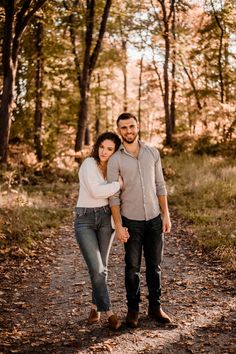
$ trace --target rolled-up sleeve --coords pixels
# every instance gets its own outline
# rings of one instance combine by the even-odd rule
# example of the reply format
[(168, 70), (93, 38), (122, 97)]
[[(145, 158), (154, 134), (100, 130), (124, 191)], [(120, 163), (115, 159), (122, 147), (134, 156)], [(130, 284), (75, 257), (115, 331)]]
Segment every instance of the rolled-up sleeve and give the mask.
[[(108, 183), (114, 182), (115, 181), (117, 182), (120, 174), (119, 167), (118, 159), (116, 154), (115, 154), (109, 159), (107, 167), (107, 179)], [(115, 205), (120, 205), (120, 193), (118, 190), (118, 192), (109, 197), (109, 203), (110, 207), (114, 206)]]
[(167, 195), (167, 191), (165, 181), (164, 179), (162, 167), (160, 155), (157, 149), (155, 149), (155, 150), (157, 157), (155, 165), (155, 176), (156, 192), (157, 196), (166, 195)]

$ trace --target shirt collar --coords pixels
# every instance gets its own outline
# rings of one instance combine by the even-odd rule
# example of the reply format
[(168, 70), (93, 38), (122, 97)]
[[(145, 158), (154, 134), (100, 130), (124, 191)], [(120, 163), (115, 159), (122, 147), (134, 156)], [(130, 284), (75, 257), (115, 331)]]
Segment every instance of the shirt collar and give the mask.
[[(145, 147), (145, 143), (140, 140), (138, 140), (138, 142), (141, 148), (144, 148)], [(120, 151), (126, 151), (125, 147), (124, 146), (122, 142), (119, 148)]]

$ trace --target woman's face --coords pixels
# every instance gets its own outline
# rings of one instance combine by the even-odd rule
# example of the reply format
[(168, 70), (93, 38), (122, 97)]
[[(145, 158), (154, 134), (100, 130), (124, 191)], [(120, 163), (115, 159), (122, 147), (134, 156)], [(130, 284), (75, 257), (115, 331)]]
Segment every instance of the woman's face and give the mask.
[(115, 151), (115, 143), (111, 140), (105, 139), (100, 145), (98, 151), (99, 158), (100, 162), (107, 162), (109, 158)]

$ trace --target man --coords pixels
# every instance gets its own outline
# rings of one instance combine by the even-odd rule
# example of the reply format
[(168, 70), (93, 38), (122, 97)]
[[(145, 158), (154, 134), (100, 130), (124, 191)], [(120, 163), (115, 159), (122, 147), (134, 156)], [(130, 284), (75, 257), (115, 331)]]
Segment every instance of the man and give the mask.
[(130, 327), (135, 329), (138, 325), (139, 308), (140, 298), (140, 272), (142, 253), (143, 250), (146, 266), (146, 280), (148, 288), (148, 298), (149, 304), (148, 313), (150, 317), (163, 324), (172, 322), (169, 317), (162, 309), (160, 301), (161, 291), (161, 270), (160, 266), (162, 258), (163, 250), (164, 233), (169, 233), (171, 228), (167, 199), (167, 193), (163, 176), (160, 157), (159, 153), (157, 149), (149, 146), (138, 140), (139, 125), (135, 116), (129, 113), (122, 113), (117, 120), (117, 130), (122, 139), (122, 144), (120, 148), (109, 160), (108, 165), (107, 176), (108, 182), (117, 181), (120, 175), (123, 180), (123, 184), (122, 191), (109, 198), (109, 202), (111, 207), (116, 230), (116, 235), (117, 239), (124, 243), (125, 251), (125, 284), (128, 310), (126, 320), (126, 324)]

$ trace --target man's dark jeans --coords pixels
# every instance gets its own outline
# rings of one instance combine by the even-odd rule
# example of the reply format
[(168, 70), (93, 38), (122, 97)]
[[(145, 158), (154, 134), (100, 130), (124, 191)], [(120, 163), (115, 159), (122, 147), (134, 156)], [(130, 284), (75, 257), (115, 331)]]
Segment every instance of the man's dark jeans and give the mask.
[(122, 217), (123, 222), (123, 226), (128, 228), (130, 237), (127, 243), (125, 243), (125, 281), (128, 311), (139, 311), (140, 293), (140, 271), (142, 255), (142, 250), (144, 251), (144, 255), (146, 266), (146, 280), (149, 294), (148, 296), (150, 308), (156, 308), (160, 306), (161, 286), (161, 269), (160, 265), (162, 260), (164, 241), (164, 237), (162, 229), (162, 223), (161, 214), (155, 218), (148, 221), (140, 221), (132, 220)]

